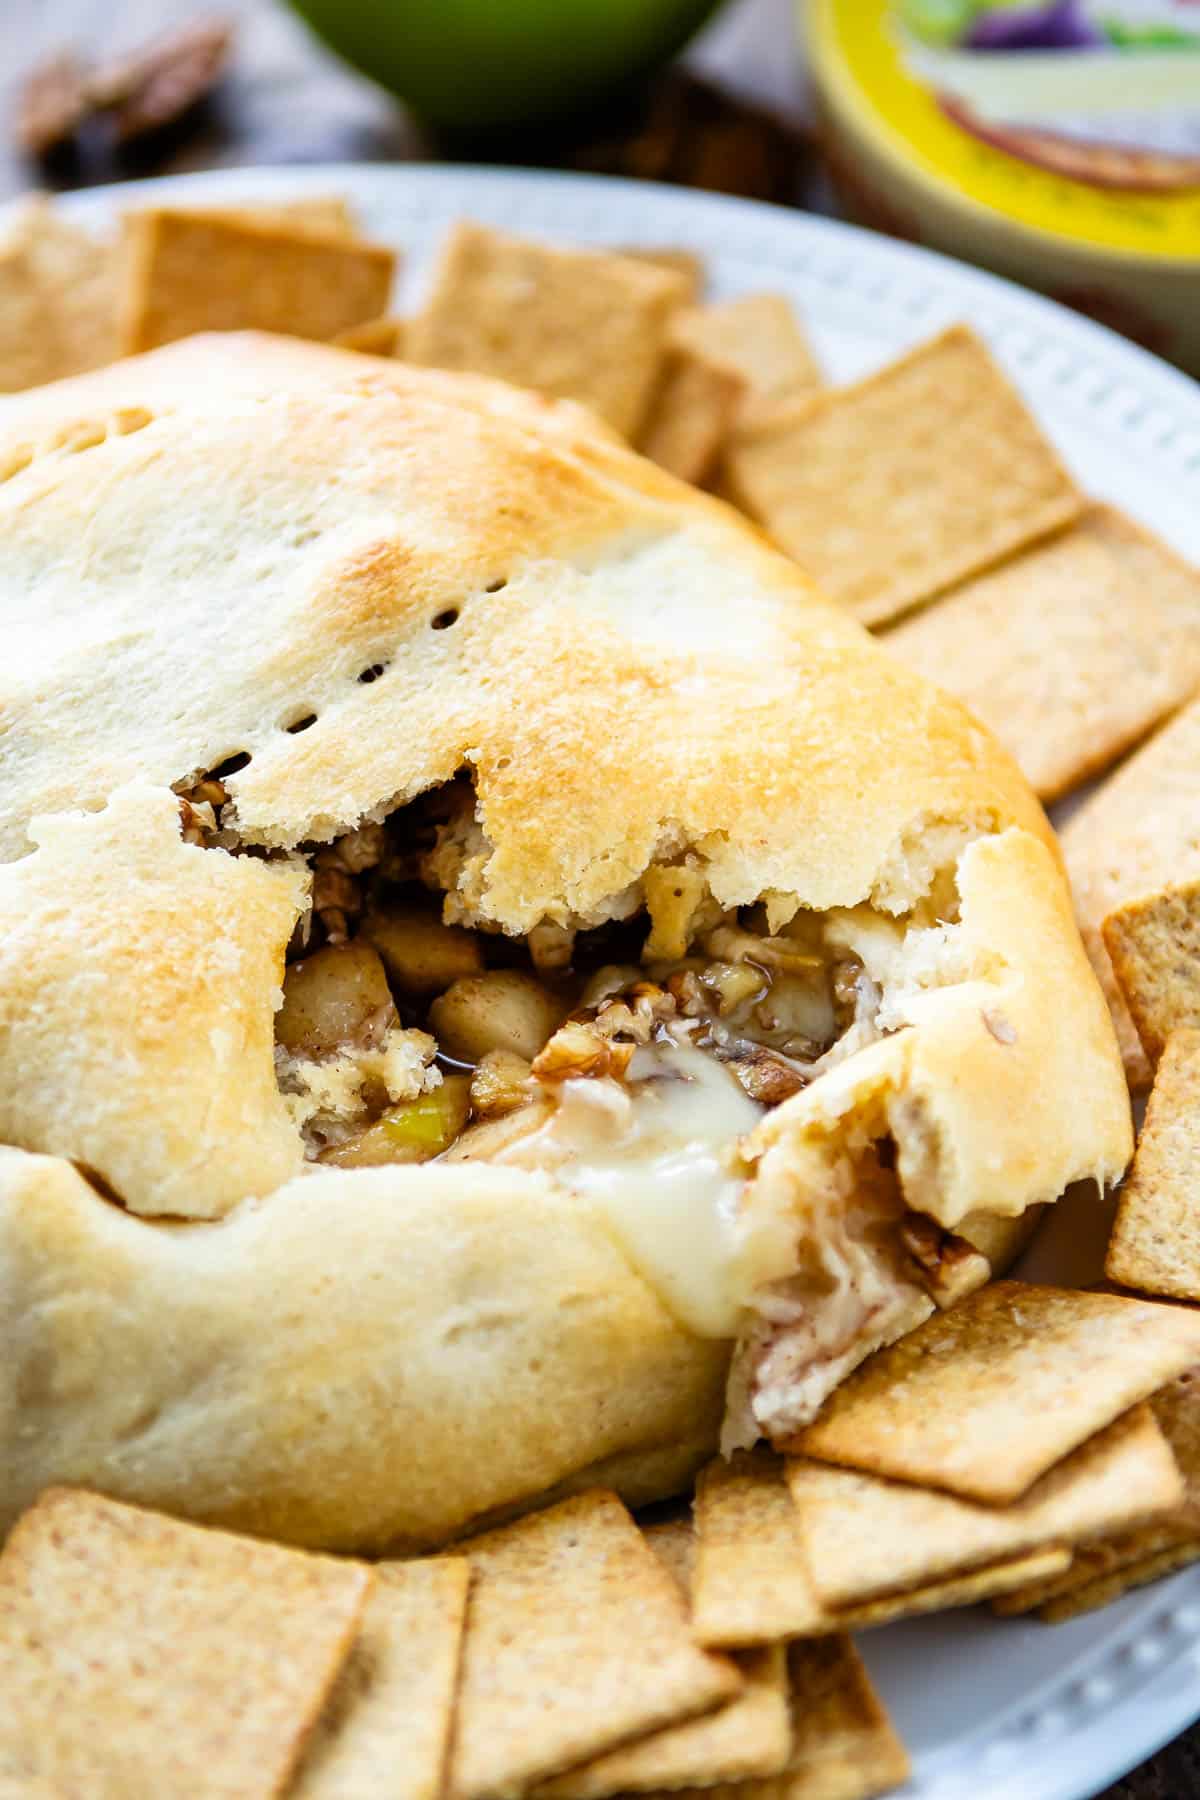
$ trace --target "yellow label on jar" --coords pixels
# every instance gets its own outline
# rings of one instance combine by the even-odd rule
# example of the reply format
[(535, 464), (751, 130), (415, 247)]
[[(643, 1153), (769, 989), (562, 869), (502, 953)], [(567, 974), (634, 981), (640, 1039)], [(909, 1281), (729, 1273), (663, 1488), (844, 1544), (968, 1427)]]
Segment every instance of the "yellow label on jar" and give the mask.
[(886, 0), (809, 0), (809, 21), (816, 67), (831, 105), (939, 190), (1049, 235), (1141, 257), (1200, 258), (1200, 5), (1194, 0), (1113, 0), (1094, 6), (1083, 0)]

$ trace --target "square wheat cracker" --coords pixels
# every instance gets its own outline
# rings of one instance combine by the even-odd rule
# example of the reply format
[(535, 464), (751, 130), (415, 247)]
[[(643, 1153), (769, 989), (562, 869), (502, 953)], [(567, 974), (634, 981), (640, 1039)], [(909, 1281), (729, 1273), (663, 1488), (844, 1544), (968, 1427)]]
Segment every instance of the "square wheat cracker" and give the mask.
[(1079, 517), (1082, 497), (1022, 400), (970, 329), (955, 326), (859, 383), (774, 411), (736, 439), (727, 458), (728, 477), (742, 505), (827, 593), (867, 624), (880, 625)]
[(745, 388), (743, 377), (734, 368), (692, 351), (675, 349), (666, 356), (665, 370), (638, 445), (641, 453), (681, 479), (700, 486), (715, 467), (733, 425)]
[(361, 237), (357, 217), (347, 197), (334, 194), (313, 194), (275, 200), (217, 206), (211, 201), (177, 202), (179, 209), (266, 226), (280, 225), (289, 230), (297, 229), (355, 241)]
[(855, 1631), (883, 1626), (905, 1618), (974, 1606), (1032, 1584), (1065, 1575), (1072, 1561), (1070, 1552), (1063, 1547), (1054, 1546), (994, 1563), (944, 1581), (933, 1582), (832, 1612), (830, 1621), (838, 1627)]
[(997, 1505), (1017, 1499), (1058, 1462), (1123, 1413), (1200, 1360), (1200, 1316), (1179, 1308), (1105, 1294), (997, 1280), (949, 1310), (936, 1313), (907, 1337), (872, 1357), (836, 1390), (817, 1419), (789, 1445), (807, 1456)]
[(1182, 1029), (1171, 1032), (1158, 1068), (1131, 1170), (1121, 1190), (1105, 1264), (1107, 1277), (1127, 1287), (1184, 1300), (1200, 1300), (1200, 1030)]
[(1122, 998), (1101, 935), (1102, 920), (1126, 900), (1200, 875), (1200, 702), (1192, 701), (1163, 727), (1094, 793), (1062, 829), (1061, 842), (1084, 942), (1108, 999), (1131, 1086), (1139, 1090), (1149, 1085), (1151, 1069)]
[(1167, 1515), (1182, 1503), (1185, 1482), (1151, 1410), (1144, 1403), (1104, 1430), (1042, 1478), (1023, 1499), (1000, 1509), (938, 1492), (802, 1459), (788, 1463), (788, 1480), (798, 1509), (814, 1588), (823, 1605), (843, 1609), (953, 1577), (1047, 1547), (1073, 1545)]
[(1197, 1540), (1169, 1525), (1144, 1527), (1076, 1548), (1066, 1568), (1037, 1576), (992, 1599), (992, 1610), (998, 1617), (1010, 1617), (1040, 1610), (1044, 1605), (1064, 1595), (1097, 1585), (1099, 1580)]
[(1154, 1522), (1077, 1547), (1069, 1568), (1057, 1576), (1039, 1577), (1019, 1586), (993, 1604), (993, 1609), (1002, 1616), (1035, 1609), (1064, 1593), (1095, 1584), (1117, 1570), (1193, 1543), (1200, 1544), (1200, 1371), (1192, 1369), (1154, 1395), (1150, 1403), (1155, 1418), (1173, 1454), (1184, 1481), (1184, 1491), (1178, 1506)]
[(409, 323), (405, 356), (414, 363), (491, 375), (549, 395), (585, 403), (628, 438), (634, 439), (647, 414), (663, 367), (669, 318), (688, 297), (686, 277), (643, 260), (528, 241), (464, 221), (453, 230), (441, 257), (426, 304)]
[(1101, 932), (1117, 983), (1150, 1065), (1156, 1066), (1171, 1031), (1200, 1027), (1200, 878), (1194, 877), (1125, 902), (1102, 920)]
[(294, 1800), (342, 1800), (349, 1795), (387, 1795), (389, 1800), (436, 1800), (441, 1793), (453, 1714), (470, 1571), (466, 1559), (448, 1557), (402, 1563), (386, 1561), (375, 1566), (376, 1580), (356, 1639), (309, 1742), (296, 1780), (289, 1792)]
[(387, 311), (396, 260), (392, 251), (382, 246), (286, 226), (179, 209), (157, 208), (126, 215), (121, 339), (126, 353), (141, 351), (204, 330), (254, 329), (326, 341), (352, 327), (380, 317)]
[[(605, 1796), (746, 1779), (777, 1773), (785, 1765), (791, 1746), (786, 1665), (782, 1644), (743, 1652), (735, 1661), (744, 1681), (743, 1691), (714, 1712), (656, 1732), (557, 1776), (530, 1791), (541, 1800), (601, 1800)], [(647, 1543), (672, 1576), (685, 1599), (689, 1599), (696, 1541), (690, 1518), (671, 1518), (642, 1528)]]
[(673, 1577), (654, 1554), (620, 1501), (607, 1491), (592, 1491), (455, 1547), (471, 1563), (472, 1577), (458, 1706), (446, 1790), (452, 1800), (482, 1800), (511, 1795), (635, 1737), (711, 1710), (741, 1690), (741, 1679), (728, 1659), (709, 1656), (691, 1641), (685, 1599)]
[(280, 1795), (352, 1643), (373, 1578), (366, 1565), (298, 1551), (174, 1520), (79, 1490), (51, 1489), (17, 1522), (0, 1557), (0, 1768), (92, 1800), (126, 1800), (131, 1793), (236, 1794), (243, 1800)]
[(1047, 1624), (1058, 1624), (1111, 1604), (1128, 1592), (1163, 1578), (1200, 1560), (1200, 1542), (1193, 1541), (1161, 1550), (1150, 1556), (1126, 1563), (1090, 1584), (1074, 1587), (1048, 1600), (1038, 1609), (1040, 1618)]
[(719, 1459), (702, 1472), (697, 1489), (697, 1541), (701, 1577), (693, 1590), (693, 1629), (700, 1642), (727, 1644), (822, 1636), (838, 1630), (875, 1627), (905, 1616), (966, 1606), (1065, 1569), (1070, 1554), (1055, 1548), (996, 1562), (948, 1580), (918, 1586), (848, 1609), (830, 1609), (821, 1603), (810, 1577), (803, 1539), (803, 1521), (792, 1500), (782, 1460), (763, 1449), (737, 1455), (729, 1464)]
[(904, 1782), (911, 1771), (908, 1756), (875, 1692), (857, 1651), (845, 1635), (833, 1635), (789, 1645), (787, 1654), (793, 1746), (788, 1762), (781, 1774), (763, 1780), (703, 1787), (674, 1794), (677, 1800), (778, 1800), (872, 1800)]
[(13, 392), (80, 373), (113, 360), (118, 354), (116, 323), (117, 270), (112, 247), (59, 216), (44, 195), (24, 201), (11, 213), (0, 249), (0, 391)]
[(347, 329), (337, 334), (332, 341), (336, 347), (351, 349), (363, 354), (387, 357), (401, 357), (403, 353), (405, 321), (398, 316), (384, 316)]
[(763, 292), (680, 311), (671, 322), (670, 339), (674, 347), (729, 367), (741, 375), (746, 387), (738, 415), (738, 429), (752, 425), (777, 406), (809, 397), (823, 386), (823, 378), (810, 345), (789, 300), (781, 294)]
[(1200, 572), (1189, 568), (1164, 545), (1111, 508), (1096, 507), (1067, 531), (969, 582), (887, 634), (887, 649), (963, 700), (1011, 751), (1040, 798), (1050, 802), (1103, 769), (1192, 694), (1200, 683)]
[(808, 1569), (800, 1519), (793, 1504), (779, 1457), (761, 1447), (707, 1464), (697, 1480), (695, 1504), (697, 1547), (692, 1590), (692, 1627), (699, 1643), (730, 1646), (817, 1633), (829, 1628), (827, 1615), (814, 1591)]
[(687, 284), (685, 303), (691, 305), (699, 303), (707, 283), (707, 269), (703, 256), (681, 247), (659, 246), (635, 246), (621, 245), (615, 247), (615, 254), (682, 276)]

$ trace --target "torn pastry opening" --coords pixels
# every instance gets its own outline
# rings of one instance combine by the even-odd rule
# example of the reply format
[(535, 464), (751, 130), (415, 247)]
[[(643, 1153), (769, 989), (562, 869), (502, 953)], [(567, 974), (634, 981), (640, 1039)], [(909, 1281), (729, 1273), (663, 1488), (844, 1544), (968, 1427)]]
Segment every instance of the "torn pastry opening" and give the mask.
[[(755, 1140), (763, 1121), (871, 1045), (908, 1028), (897, 989), (946, 985), (978, 972), (960, 966), (954, 869), (960, 838), (901, 911), (870, 904), (814, 912), (777, 893), (746, 907), (723, 907), (710, 892), (702, 856), (687, 849), (652, 867), (594, 917), (546, 916), (523, 937), (508, 935), (486, 916), (486, 865), (490, 851), (469, 778), (463, 777), (321, 846), (300, 847), (312, 866), (312, 906), (292, 936), (275, 1029), (277, 1079), (312, 1164), (356, 1168), (398, 1163), (490, 1161), (537, 1171), (599, 1206), (633, 1262), (687, 1327), (704, 1336), (737, 1339), (727, 1431), (731, 1444), (797, 1430), (860, 1359), (989, 1275), (981, 1254), (906, 1203), (882, 1102), (788, 1168), (783, 1250), (775, 1196), (757, 1207), (754, 1190), (774, 1180)], [(227, 766), (180, 789), (185, 836), (251, 855), (224, 825)]]

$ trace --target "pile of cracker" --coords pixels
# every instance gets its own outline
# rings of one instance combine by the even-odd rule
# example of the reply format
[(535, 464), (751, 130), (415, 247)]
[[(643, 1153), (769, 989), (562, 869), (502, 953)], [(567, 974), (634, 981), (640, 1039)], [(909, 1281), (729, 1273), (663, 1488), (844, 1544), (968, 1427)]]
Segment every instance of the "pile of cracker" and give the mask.
[(613, 1493), (594, 1489), (420, 1559), (366, 1562), (304, 1552), (165, 1517), (75, 1488), (48, 1490), (14, 1527), (0, 1558), (0, 1790), (27, 1795), (74, 1793), (114, 1800), (136, 1793), (373, 1800), (588, 1800), (669, 1793), (719, 1800), (871, 1800), (906, 1780), (909, 1762), (847, 1632), (990, 1598), (996, 1610), (1064, 1618), (1200, 1556), (1200, 1375), (1200, 1313), (1160, 1302), (1003, 1281), (985, 1287), (860, 1368), (784, 1456), (758, 1449), (702, 1471), (692, 1507), (635, 1520)]

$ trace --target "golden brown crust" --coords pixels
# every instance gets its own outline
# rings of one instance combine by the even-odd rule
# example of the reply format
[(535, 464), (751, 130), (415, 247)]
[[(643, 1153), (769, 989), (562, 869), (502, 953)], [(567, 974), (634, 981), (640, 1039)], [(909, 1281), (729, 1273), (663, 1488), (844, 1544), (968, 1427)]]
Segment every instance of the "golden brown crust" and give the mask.
[[(486, 871), (485, 911), (508, 930), (525, 931), (544, 911), (592, 912), (675, 847), (697, 846), (719, 899), (730, 905), (778, 888), (817, 908), (865, 899), (904, 843), (941, 819), (1049, 831), (1013, 764), (963, 710), (896, 664), (730, 512), (601, 437), (582, 414), (486, 383), (297, 343), (234, 334), (192, 341), (0, 405), (0, 447), (45, 445), (66, 428), (144, 409), (152, 422), (72, 455), (50, 450), (0, 488), (6, 588), (35, 619), (40, 653), (10, 656), (5, 683), (11, 746), (0, 781), (0, 852), (20, 855), (30, 813), (97, 801), (135, 775), (166, 785), (241, 752), (253, 760), (228, 782), (246, 838), (281, 845), (334, 832), (469, 765), (493, 853)], [(366, 686), (357, 674), (382, 661), (387, 674)], [(314, 712), (317, 723), (297, 736), (285, 727)]]
[[(759, 1171), (744, 1200), (749, 1249), (787, 1256), (797, 1178), (858, 1131), (892, 1132), (907, 1200), (949, 1226), (979, 1210), (1015, 1216), (1083, 1175), (1110, 1180), (1129, 1156), (1129, 1114), (1107, 1015), (1078, 943), (1046, 820), (1008, 758), (959, 706), (898, 666), (733, 514), (619, 447), (586, 413), (492, 384), (276, 339), (232, 337), (187, 343), (0, 405), (0, 458), (31, 460), (0, 487), (13, 637), (3, 679), (9, 729), (0, 766), (0, 896), (35, 887), (48, 851), (27, 856), (32, 815), (103, 803), (127, 781), (147, 782), (94, 817), (41, 825), (89, 870), (88, 844), (149, 881), (112, 827), (126, 816), (152, 841), (165, 918), (191, 904), (209, 929), (181, 933), (173, 966), (150, 937), (116, 1036), (84, 978), (117, 952), (110, 932), (47, 972), (61, 1044), (22, 1070), (24, 1015), (0, 1064), (18, 1142), (52, 1157), (3, 1152), (1, 1174), (0, 1395), (0, 1511), (11, 1517), (45, 1482), (87, 1480), (113, 1493), (308, 1544), (429, 1543), (600, 1470), (638, 1500), (673, 1487), (713, 1444), (730, 1345), (691, 1336), (638, 1274), (591, 1206), (529, 1172), (464, 1165), (259, 1176), (276, 1128), (262, 1085), (276, 965), (303, 887), (287, 867), (179, 843), (168, 786), (244, 752), (221, 823), (278, 850), (334, 833), (469, 768), (486, 837), (478, 911), (509, 932), (638, 899), (645, 869), (688, 850), (722, 904), (907, 909), (958, 863), (962, 922), (915, 944), (888, 992), (890, 1032), (771, 1114), (749, 1149)], [(123, 1086), (116, 1037), (137, 1043), (136, 1010), (179, 1006), (180, 1035), (212, 1033), (205, 982), (213, 938), (258, 957), (240, 995), (240, 1040), (215, 1094), (195, 1047), (172, 1045), (160, 1086), (189, 1081), (191, 1159), (152, 1141), (167, 1104), (147, 1075)], [(223, 1219), (181, 1227), (138, 1220), (101, 1200), (63, 1160), (91, 1160), (135, 1207)], [(88, 1130), (38, 1107), (41, 1074), (68, 1072)], [(137, 884), (119, 918), (129, 932), (155, 910)], [(236, 1153), (223, 1170), (212, 1138), (228, 1131)]]
[[(530, 1175), (480, 1165), (313, 1172), (215, 1222), (166, 1227), (136, 1219), (99, 1197), (66, 1162), (0, 1149), (0, 1445), (0, 1534), (47, 1484), (82, 1483), (177, 1514), (305, 1545), (345, 1549), (415, 1548), (465, 1531), (478, 1516), (535, 1496), (582, 1473), (618, 1475), (632, 1498), (657, 1497), (688, 1472), (679, 1451), (692, 1444), (692, 1465), (713, 1449), (729, 1348), (687, 1334), (620, 1253), (596, 1209)], [(658, 1475), (646, 1494), (640, 1464)]]
[(287, 943), (309, 887), (304, 866), (208, 851), (181, 841), (179, 803), (169, 791), (133, 785), (118, 792), (102, 812), (41, 818), (32, 827), (39, 849), (16, 863), (0, 865), (0, 1141), (73, 1159), (94, 1172), (135, 1212), (193, 1218), (217, 1217), (246, 1196), (271, 1192), (301, 1168), (301, 1145), (275, 1080), (273, 1027)]

